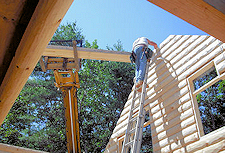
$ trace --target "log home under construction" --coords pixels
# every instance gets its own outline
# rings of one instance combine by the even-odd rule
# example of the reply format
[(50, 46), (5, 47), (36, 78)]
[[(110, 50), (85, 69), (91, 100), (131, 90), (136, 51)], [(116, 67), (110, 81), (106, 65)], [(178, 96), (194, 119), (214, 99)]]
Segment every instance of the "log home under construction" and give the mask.
[[(196, 100), (196, 95), (218, 81), (224, 79), (225, 63), (224, 43), (225, 41), (225, 5), (223, 0), (214, 1), (210, 0), (188, 0), (184, 1), (170, 0), (147, 0), (184, 20), (211, 35), (212, 36), (189, 36), (171, 35), (165, 41), (161, 43), (159, 52), (153, 56), (148, 72), (147, 82), (149, 86), (144, 103), (145, 112), (150, 116), (150, 120), (144, 123), (144, 126), (151, 125), (151, 129), (154, 152), (225, 152), (225, 126), (204, 136), (202, 125)], [(2, 123), (34, 68), (37, 63), (43, 54), (52, 54), (51, 49), (46, 48), (47, 45), (73, 0), (21, 0), (15, 1), (1, 0), (0, 5), (0, 71), (0, 125)], [(106, 153), (111, 152), (121, 152), (125, 132), (127, 124), (127, 116), (133, 91), (130, 95), (115, 129), (105, 150)], [(193, 81), (211, 68), (215, 68), (217, 76), (208, 83), (196, 90)], [(95, 59), (96, 55), (99, 59), (108, 60), (104, 57), (105, 52), (91, 51), (80, 53), (78, 48), (78, 58), (83, 58)], [(2, 144), (0, 144), (0, 152), (41, 152), (28, 149)], [(60, 53), (54, 52), (52, 56), (60, 57)], [(129, 55), (124, 55), (125, 61), (129, 61)], [(134, 113), (139, 111), (135, 109)], [(67, 56), (71, 56), (72, 52)], [(136, 104), (138, 106), (138, 98)]]
[[(151, 125), (152, 143), (154, 153), (167, 152), (219, 152), (225, 150), (225, 127), (223, 127), (206, 135), (204, 133), (197, 103), (196, 95), (203, 91), (207, 88), (220, 80), (225, 80), (225, 44), (211, 36), (185, 35), (172, 35), (160, 44), (160, 51), (156, 54), (153, 57), (148, 70), (147, 83), (150, 87), (146, 89), (146, 97), (144, 103), (145, 112), (149, 115), (150, 119), (144, 123), (144, 127)], [(132, 96), (134, 92), (132, 91), (130, 94), (108, 144), (104, 153), (121, 152), (125, 134), (127, 127), (131, 101)], [(198, 89), (194, 89), (194, 80), (212, 68), (216, 68), (217, 77)], [(133, 115), (138, 117), (138, 108), (135, 109)], [(140, 95), (139, 93), (139, 98), (135, 100), (135, 105), (139, 105)]]

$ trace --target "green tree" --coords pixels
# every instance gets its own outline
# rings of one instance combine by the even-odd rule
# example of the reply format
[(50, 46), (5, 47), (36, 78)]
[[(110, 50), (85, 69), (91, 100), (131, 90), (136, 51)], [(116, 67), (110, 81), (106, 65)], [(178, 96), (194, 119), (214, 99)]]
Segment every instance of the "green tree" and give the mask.
[[(64, 109), (62, 97), (61, 92), (57, 90), (54, 86), (54, 76), (52, 70), (47, 70), (47, 72), (43, 73), (39, 64), (38, 63), (34, 70), (13, 106), (1, 127), (0, 128), (0, 142), (14, 145), (19, 146), (41, 150), (51, 152), (66, 152), (67, 150), (66, 146), (65, 125)], [(76, 27), (76, 22), (71, 24), (64, 25), (60, 25), (53, 37), (53, 40), (57, 40), (62, 38), (67, 39), (79, 40), (84, 38), (81, 34), (80, 29)], [(66, 36), (70, 33), (70, 36)]]
[[(80, 116), (81, 124), (80, 122), (81, 132), (81, 145), (85, 152), (102, 152), (106, 146), (118, 119), (130, 92), (133, 84), (132, 80), (134, 76), (134, 68), (132, 64), (126, 63), (92, 60), (82, 60), (82, 69), (80, 72), (80, 79), (81, 87), (78, 91), (79, 100), (80, 108)], [(96, 40), (91, 44), (86, 42), (85, 46), (92, 48), (98, 48)], [(119, 40), (118, 43), (114, 45), (114, 48), (107, 47), (109, 49), (114, 49), (122, 48), (122, 44)]]
[[(127, 63), (123, 63), (82, 59), (82, 68), (79, 74), (81, 87), (78, 91), (78, 99), (81, 142), (82, 151), (89, 152), (102, 152), (106, 146), (122, 110), (132, 87), (134, 74), (134, 65)], [(66, 142), (65, 129), (64, 110), (61, 92), (54, 87), (54, 77), (52, 71), (48, 70), (46, 73), (42, 72), (39, 63), (35, 68), (27, 83), (21, 92), (14, 105), (1, 127), (0, 130), (0, 142), (30, 148), (52, 152), (66, 152)], [(76, 27), (76, 23), (71, 23), (73, 24), (61, 25), (54, 35), (52, 40), (66, 40), (70, 39), (75, 40), (84, 40), (80, 30)], [(84, 46), (91, 48), (98, 48), (97, 41), (96, 39), (92, 44), (85, 42)], [(122, 44), (119, 40), (118, 43), (114, 45), (114, 50), (122, 50)], [(71, 44), (64, 42), (54, 43), (55, 44), (71, 46)]]

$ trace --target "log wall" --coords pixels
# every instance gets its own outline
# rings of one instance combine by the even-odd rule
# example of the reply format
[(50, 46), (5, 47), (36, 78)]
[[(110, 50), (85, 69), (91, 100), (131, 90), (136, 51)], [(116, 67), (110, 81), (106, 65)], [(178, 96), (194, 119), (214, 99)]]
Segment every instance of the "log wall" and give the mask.
[[(153, 145), (153, 149), (154, 153), (167, 152), (219, 152), (225, 150), (225, 138), (224, 127), (211, 133), (217, 133), (218, 137), (213, 134), (204, 135), (198, 108), (195, 99), (191, 85), (190, 78), (198, 74), (195, 74), (202, 69), (206, 69), (205, 65), (209, 64), (214, 65), (218, 74), (217, 80), (224, 79), (225, 65), (225, 44), (211, 36), (187, 35), (172, 35), (160, 44), (160, 50), (154, 55), (149, 68), (147, 82), (149, 86), (145, 102), (145, 110), (150, 111), (150, 121), (144, 125), (151, 124), (152, 141)], [(130, 94), (108, 144), (105, 150), (105, 153), (120, 152), (123, 139), (127, 127), (128, 119), (128, 114), (130, 107), (131, 99), (133, 91)], [(139, 104), (140, 94), (138, 99), (136, 100), (135, 105)], [(137, 113), (138, 109), (133, 112)]]

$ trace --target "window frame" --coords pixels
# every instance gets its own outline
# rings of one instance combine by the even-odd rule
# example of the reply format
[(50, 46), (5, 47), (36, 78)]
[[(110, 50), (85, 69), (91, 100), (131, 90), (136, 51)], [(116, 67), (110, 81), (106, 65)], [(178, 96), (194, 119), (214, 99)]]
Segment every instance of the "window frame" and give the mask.
[[(225, 79), (225, 73), (221, 74), (218, 72), (216, 64), (213, 59), (211, 62), (210, 60), (207, 64), (200, 68), (188, 77), (187, 78), (188, 85), (190, 92), (191, 99), (193, 107), (194, 114), (196, 121), (197, 128), (198, 130), (199, 138), (200, 138), (205, 135), (204, 133), (203, 126), (201, 118), (198, 104), (196, 96), (203, 91), (217, 82)], [(195, 79), (204, 73), (208, 70), (213, 67), (214, 66), (216, 70), (217, 76), (207, 83), (201, 87), (199, 89), (195, 90), (193, 80)]]

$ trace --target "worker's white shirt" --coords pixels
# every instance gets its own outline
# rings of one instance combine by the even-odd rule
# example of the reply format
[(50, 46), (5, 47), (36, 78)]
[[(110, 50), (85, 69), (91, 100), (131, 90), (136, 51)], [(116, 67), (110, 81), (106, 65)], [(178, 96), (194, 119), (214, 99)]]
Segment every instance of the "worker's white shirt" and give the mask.
[(146, 37), (141, 37), (137, 39), (136, 39), (133, 44), (133, 51), (134, 49), (134, 48), (140, 45), (145, 45), (147, 48), (149, 44), (148, 45), (148, 41)]

